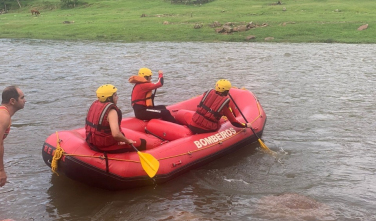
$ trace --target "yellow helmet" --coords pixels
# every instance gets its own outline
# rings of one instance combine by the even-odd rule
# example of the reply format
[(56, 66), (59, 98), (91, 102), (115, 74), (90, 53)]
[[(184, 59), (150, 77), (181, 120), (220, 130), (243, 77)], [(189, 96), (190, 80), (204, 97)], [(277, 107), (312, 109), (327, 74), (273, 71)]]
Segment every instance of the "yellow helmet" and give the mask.
[(108, 84), (106, 84), (99, 87), (96, 92), (98, 98), (100, 102), (104, 102), (108, 99), (107, 98), (112, 96), (117, 90), (117, 89), (114, 85)]
[(231, 85), (230, 81), (223, 79), (219, 80), (216, 83), (215, 90), (218, 92), (223, 92), (229, 90), (230, 90), (231, 86)]
[(152, 71), (150, 69), (146, 68), (142, 68), (140, 69), (139, 70), (138, 75), (142, 77), (151, 76), (152, 76)]

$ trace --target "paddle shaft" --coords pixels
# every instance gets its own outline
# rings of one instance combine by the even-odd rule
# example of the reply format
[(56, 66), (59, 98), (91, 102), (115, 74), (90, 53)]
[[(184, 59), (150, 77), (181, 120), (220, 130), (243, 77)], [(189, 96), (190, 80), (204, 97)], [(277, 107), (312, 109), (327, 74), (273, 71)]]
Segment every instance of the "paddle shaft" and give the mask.
[(138, 153), (139, 151), (132, 143), (131, 145)]
[(153, 106), (155, 106), (154, 103), (154, 99), (156, 95), (157, 89), (155, 89), (153, 94), (152, 95), (152, 102)]

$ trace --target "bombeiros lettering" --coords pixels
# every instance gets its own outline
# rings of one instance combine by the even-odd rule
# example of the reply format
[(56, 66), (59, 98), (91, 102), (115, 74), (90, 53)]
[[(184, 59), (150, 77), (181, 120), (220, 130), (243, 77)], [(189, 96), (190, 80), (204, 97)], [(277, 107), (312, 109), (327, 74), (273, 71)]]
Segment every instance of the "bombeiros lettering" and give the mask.
[(203, 138), (199, 140), (194, 141), (194, 144), (198, 147), (196, 148), (201, 148), (207, 146), (211, 144), (216, 143), (232, 136), (236, 134), (236, 130), (234, 128), (230, 128), (223, 131), (221, 131), (213, 135)]

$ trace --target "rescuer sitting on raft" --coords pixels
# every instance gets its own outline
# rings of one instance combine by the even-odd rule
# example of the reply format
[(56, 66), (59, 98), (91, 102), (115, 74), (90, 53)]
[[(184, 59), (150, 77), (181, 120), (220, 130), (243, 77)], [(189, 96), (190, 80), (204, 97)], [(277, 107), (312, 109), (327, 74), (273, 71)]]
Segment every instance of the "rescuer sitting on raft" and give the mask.
[(88, 111), (85, 127), (86, 133), (86, 140), (92, 150), (111, 153), (118, 153), (134, 150), (129, 144), (137, 143), (136, 142), (125, 137), (120, 126), (122, 118), (122, 112), (116, 105), (118, 100), (117, 89), (116, 87), (110, 84), (106, 84), (99, 87), (96, 92), (98, 100), (94, 101)]
[(202, 99), (197, 107), (196, 111), (179, 110), (176, 116), (176, 120), (180, 123), (188, 126), (189, 129), (194, 133), (199, 134), (204, 133), (213, 132), (217, 131), (220, 127), (220, 120), (222, 116), (226, 116), (233, 126), (243, 128), (251, 127), (251, 123), (241, 123), (237, 121), (229, 105), (231, 100), (228, 94), (231, 87), (230, 81), (223, 79), (216, 82), (215, 89), (208, 90), (204, 93)]
[[(135, 83), (132, 93), (131, 98), (132, 104), (133, 110), (134, 108), (135, 117), (142, 120), (148, 120), (160, 118), (163, 120), (171, 122), (176, 124), (175, 118), (171, 114), (169, 110), (167, 110), (165, 105), (160, 105), (154, 106), (154, 100), (156, 89), (163, 86), (163, 72), (161, 71), (158, 72), (159, 76), (158, 82), (154, 83), (151, 83), (152, 71), (147, 68), (140, 68), (137, 76), (132, 76), (128, 79), (130, 83)], [(152, 90), (155, 90), (153, 95)]]

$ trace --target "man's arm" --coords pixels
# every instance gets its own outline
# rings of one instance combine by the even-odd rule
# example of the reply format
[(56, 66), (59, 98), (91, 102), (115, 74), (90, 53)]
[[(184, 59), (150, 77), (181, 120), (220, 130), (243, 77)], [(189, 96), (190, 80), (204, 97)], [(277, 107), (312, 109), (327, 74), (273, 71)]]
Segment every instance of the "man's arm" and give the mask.
[(157, 73), (159, 74), (158, 79), (159, 80), (155, 83), (146, 83), (140, 84), (140, 87), (145, 91), (149, 91), (159, 88), (163, 86), (164, 79), (163, 77), (163, 73), (164, 72), (160, 71)]
[(7, 129), (10, 123), (10, 118), (9, 114), (4, 111), (0, 111), (0, 187), (4, 186), (6, 182), (7, 178), (7, 177), (4, 166), (4, 159), (3, 161), (4, 155), (4, 139), (3, 139), (5, 132)]
[(7, 178), (7, 176), (5, 170), (3, 161), (4, 153), (4, 149), (3, 140), (1, 136), (0, 143), (0, 187), (4, 186), (6, 182)]
[(128, 143), (126, 144), (135, 143), (135, 141), (128, 139), (124, 136), (120, 130), (118, 122), (118, 115), (115, 109), (111, 109), (113, 110), (110, 110), (108, 115), (108, 119), (110, 126), (112, 135), (116, 141), (123, 142)]
[(155, 83), (144, 83), (139, 85), (143, 91), (149, 91), (162, 87), (162, 85), (160, 81), (159, 81)]
[(224, 114), (231, 123), (233, 126), (243, 128), (249, 128), (251, 127), (251, 123), (241, 123), (238, 121), (237, 120), (230, 109), (231, 108), (226, 107), (225, 109), (224, 107)]

